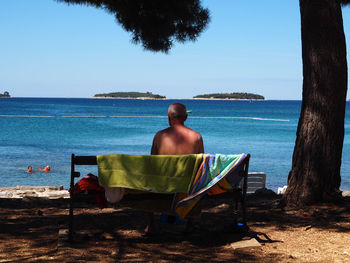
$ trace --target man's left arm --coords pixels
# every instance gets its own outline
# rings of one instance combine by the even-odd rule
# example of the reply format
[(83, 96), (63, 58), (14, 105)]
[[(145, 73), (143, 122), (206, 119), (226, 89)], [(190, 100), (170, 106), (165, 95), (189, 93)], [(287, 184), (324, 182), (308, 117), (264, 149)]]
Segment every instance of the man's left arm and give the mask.
[(158, 153), (158, 146), (159, 134), (158, 131), (154, 137), (151, 149), (151, 155), (157, 155)]

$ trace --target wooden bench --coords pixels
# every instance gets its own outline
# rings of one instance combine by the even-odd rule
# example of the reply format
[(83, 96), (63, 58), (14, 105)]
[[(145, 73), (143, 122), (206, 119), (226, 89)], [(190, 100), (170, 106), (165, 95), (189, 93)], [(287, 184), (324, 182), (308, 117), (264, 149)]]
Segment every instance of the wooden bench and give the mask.
[[(240, 184), (229, 192), (221, 195), (209, 196), (207, 194), (206, 198), (227, 198), (228, 195), (233, 199), (234, 211), (233, 210), (234, 219), (236, 222), (239, 214), (238, 207), (238, 201), (241, 205), (241, 210), (243, 225), (246, 226), (246, 205), (245, 201), (247, 192), (248, 184), (248, 172), (250, 155), (248, 154), (241, 165), (243, 166), (239, 175), (242, 177)], [(76, 166), (87, 165), (97, 165), (97, 156), (76, 156), (72, 153), (71, 160), (71, 168), (70, 189), (69, 212), (69, 230), (68, 237), (69, 241), (73, 241), (74, 225), (74, 203), (77, 198), (73, 193), (75, 182), (75, 178), (80, 178), (80, 172), (76, 171)], [(147, 195), (140, 194), (136, 195), (128, 195), (124, 198), (128, 197), (129, 198), (136, 201), (141, 200), (147, 196), (148, 199), (156, 200), (160, 198), (164, 198), (171, 199), (174, 195), (166, 194), (147, 193)]]

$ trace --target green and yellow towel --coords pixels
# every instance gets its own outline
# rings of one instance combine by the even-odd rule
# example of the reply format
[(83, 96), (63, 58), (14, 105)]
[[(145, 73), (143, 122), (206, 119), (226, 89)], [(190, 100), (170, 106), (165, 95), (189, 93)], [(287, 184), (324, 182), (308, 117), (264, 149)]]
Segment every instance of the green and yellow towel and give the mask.
[(103, 155), (97, 156), (99, 184), (103, 187), (119, 187), (157, 193), (166, 193), (168, 194), (181, 192), (188, 193), (191, 185), (191, 181), (195, 174), (201, 161), (202, 154), (178, 155), (122, 155), (116, 154), (114, 155)]

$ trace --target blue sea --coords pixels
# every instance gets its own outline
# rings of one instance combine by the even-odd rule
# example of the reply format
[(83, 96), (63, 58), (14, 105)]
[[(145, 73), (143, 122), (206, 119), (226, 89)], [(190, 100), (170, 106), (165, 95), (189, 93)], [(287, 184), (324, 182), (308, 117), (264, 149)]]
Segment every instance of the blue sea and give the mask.
[[(71, 153), (82, 155), (121, 154), (149, 154), (154, 134), (159, 130), (167, 127), (167, 107), (174, 102), (180, 102), (186, 105), (188, 110), (192, 110), (185, 125), (202, 133), (206, 153), (219, 153), (226, 154), (251, 153), (250, 171), (263, 172), (267, 173), (267, 187), (275, 191), (280, 187), (286, 185), (288, 174), (291, 168), (292, 157), (301, 105), (301, 101), (222, 101), (200, 100), (139, 100), (117, 99), (39, 98), (0, 98), (0, 187), (20, 185), (48, 185), (69, 187)], [(347, 102), (346, 122), (341, 174), (342, 178), (342, 189), (350, 189), (350, 133), (349, 102)], [(83, 176), (87, 172), (97, 173), (96, 167), (85, 166), (79, 168)], [(53, 170), (49, 173), (42, 173), (37, 170), (49, 164)], [(27, 175), (26, 170), (29, 165), (33, 166), (34, 173)]]

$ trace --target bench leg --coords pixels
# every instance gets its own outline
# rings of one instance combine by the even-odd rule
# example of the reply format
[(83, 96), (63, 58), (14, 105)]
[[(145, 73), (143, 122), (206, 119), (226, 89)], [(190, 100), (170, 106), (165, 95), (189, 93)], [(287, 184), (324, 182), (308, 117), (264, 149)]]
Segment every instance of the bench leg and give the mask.
[(73, 231), (74, 217), (74, 213), (73, 209), (74, 209), (73, 199), (74, 181), (75, 172), (75, 168), (74, 164), (75, 158), (74, 154), (72, 154), (71, 159), (71, 175), (70, 188), (70, 192), (69, 211), (69, 225), (68, 240), (69, 242), (73, 242)]

